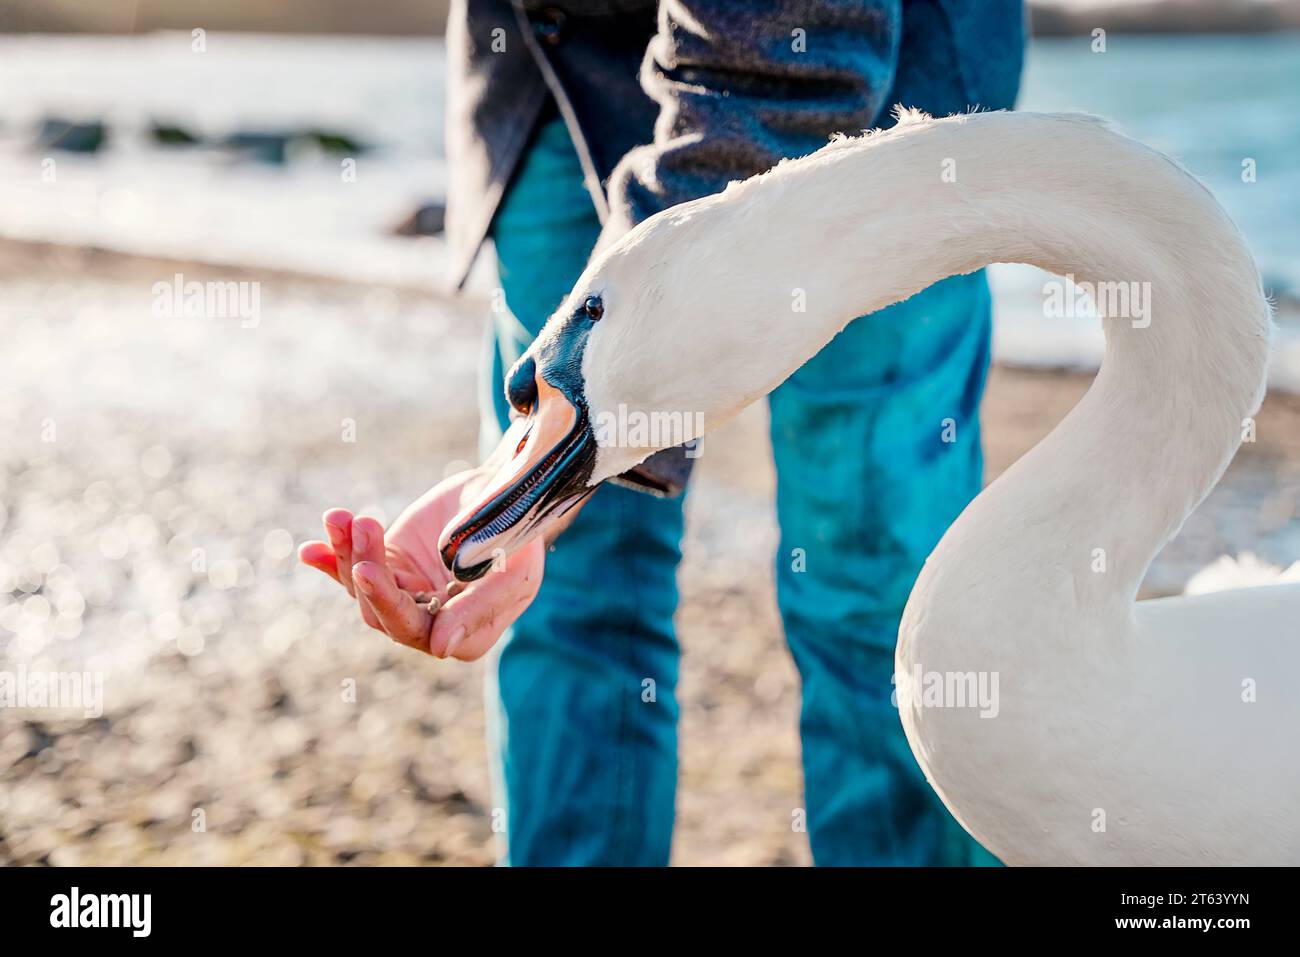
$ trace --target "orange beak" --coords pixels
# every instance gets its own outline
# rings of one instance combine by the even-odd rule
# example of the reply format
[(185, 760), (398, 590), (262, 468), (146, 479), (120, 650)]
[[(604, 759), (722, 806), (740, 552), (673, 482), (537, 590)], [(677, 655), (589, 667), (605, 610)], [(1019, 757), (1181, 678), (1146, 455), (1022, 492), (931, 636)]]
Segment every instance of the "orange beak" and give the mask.
[(440, 537), (439, 548), (444, 563), (457, 579), (467, 582), (481, 577), (497, 562), (542, 533), (595, 489), (588, 485), (597, 446), (584, 408), (579, 408), (541, 376), (536, 375), (537, 399), (529, 415), (512, 423), (492, 457), (504, 460), (476, 501), (453, 518)]

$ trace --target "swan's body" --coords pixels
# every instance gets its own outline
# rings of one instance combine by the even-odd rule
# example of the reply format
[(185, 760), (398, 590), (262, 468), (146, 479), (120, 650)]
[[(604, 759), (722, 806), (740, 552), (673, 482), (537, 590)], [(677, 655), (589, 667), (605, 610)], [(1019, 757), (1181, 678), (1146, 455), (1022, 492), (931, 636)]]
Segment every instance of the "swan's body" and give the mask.
[(1187, 582), (1183, 592), (1187, 595), (1197, 595), (1235, 589), (1287, 583), (1300, 583), (1300, 560), (1284, 570), (1262, 560), (1252, 552), (1245, 552), (1235, 557), (1222, 556), (1198, 571)]
[[(908, 115), (895, 131), (841, 142), (711, 197), (655, 216), (594, 261), (527, 357), (537, 374), (594, 417), (618, 410), (702, 415), (708, 431), (778, 385), (855, 317), (908, 297), (938, 280), (995, 262), (1025, 262), (1088, 282), (1150, 282), (1150, 323), (1107, 318), (1107, 358), (1091, 389), (1057, 429), (983, 492), (951, 527), (924, 566), (903, 617), (896, 657), (901, 717), (915, 756), (948, 808), (978, 840), (1009, 864), (1300, 864), (1300, 585), (1283, 585), (1137, 603), (1134, 596), (1150, 561), (1219, 479), (1262, 397), (1271, 321), (1254, 264), (1237, 231), (1206, 190), (1168, 159), (1087, 117), (987, 113), (938, 121)], [(925, 705), (925, 675), (997, 675), (997, 709)], [(590, 485), (627, 470), (655, 450), (599, 443), (585, 477)], [(919, 442), (936, 436), (952, 410), (933, 408), (915, 422)], [(604, 319), (583, 324), (582, 302), (601, 300)], [(533, 418), (545, 421), (556, 402), (544, 396)], [(801, 292), (807, 313), (790, 308)]]

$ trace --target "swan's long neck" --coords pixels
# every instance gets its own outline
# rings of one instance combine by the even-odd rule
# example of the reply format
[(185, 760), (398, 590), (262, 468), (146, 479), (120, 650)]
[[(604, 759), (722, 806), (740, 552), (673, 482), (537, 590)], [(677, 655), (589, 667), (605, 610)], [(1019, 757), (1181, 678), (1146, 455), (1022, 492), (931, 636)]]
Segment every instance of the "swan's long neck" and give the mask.
[[(743, 255), (761, 264), (763, 296), (788, 286), (805, 294), (808, 314), (757, 320), (775, 324), (755, 341), (783, 341), (779, 323), (802, 323), (805, 355), (790, 356), (795, 368), (855, 317), (905, 298), (941, 279), (998, 262), (1024, 262), (1087, 283), (1119, 283), (1143, 297), (1141, 314), (1105, 318), (1107, 349), (1102, 370), (1087, 395), (1054, 432), (983, 495), (948, 535), (935, 558), (958, 543), (987, 567), (999, 562), (998, 582), (1055, 591), (1062, 602), (1131, 601), (1151, 560), (1217, 480), (1242, 439), (1243, 425), (1261, 400), (1271, 322), (1254, 264), (1238, 232), (1207, 191), (1170, 160), (1086, 117), (1024, 114), (991, 114), (939, 121), (913, 119), (886, 136), (829, 147), (810, 159), (735, 189), (733, 230)], [(915, 429), (936, 434), (957, 409), (919, 409)], [(784, 251), (774, 256), (770, 238), (779, 230)], [(958, 587), (984, 587), (978, 571)]]

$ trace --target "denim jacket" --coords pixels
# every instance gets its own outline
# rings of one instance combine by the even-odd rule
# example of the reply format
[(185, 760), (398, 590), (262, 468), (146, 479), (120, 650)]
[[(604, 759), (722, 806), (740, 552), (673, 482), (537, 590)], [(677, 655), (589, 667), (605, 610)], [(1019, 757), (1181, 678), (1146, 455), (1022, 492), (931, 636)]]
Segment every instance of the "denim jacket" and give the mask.
[[(447, 145), (450, 173), (447, 224), (455, 286), (462, 285), (540, 116), (555, 107), (568, 127), (585, 170), (585, 184), (607, 231), (618, 231), (672, 205), (722, 190), (727, 183), (766, 170), (782, 159), (815, 151), (835, 132), (853, 133), (891, 123), (891, 107), (899, 103), (936, 115), (1012, 106), (1019, 82), (1025, 36), (1022, 0), (663, 0), (453, 0), (447, 32), (448, 64)], [(649, 468), (673, 491), (685, 480), (690, 460), (660, 452)]]

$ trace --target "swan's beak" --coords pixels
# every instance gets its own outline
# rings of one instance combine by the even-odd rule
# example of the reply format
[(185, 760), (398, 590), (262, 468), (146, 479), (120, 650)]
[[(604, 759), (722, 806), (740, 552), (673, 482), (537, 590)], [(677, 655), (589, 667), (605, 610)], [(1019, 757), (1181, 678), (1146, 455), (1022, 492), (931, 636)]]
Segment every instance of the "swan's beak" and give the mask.
[(596, 444), (585, 408), (576, 405), (537, 374), (537, 398), (529, 415), (512, 423), (496, 453), (505, 459), (476, 502), (460, 512), (440, 535), (439, 548), (444, 565), (461, 581), (474, 581), (487, 573), (495, 561), (507, 555), (556, 524), (560, 518), (595, 489), (587, 484), (595, 460)]

